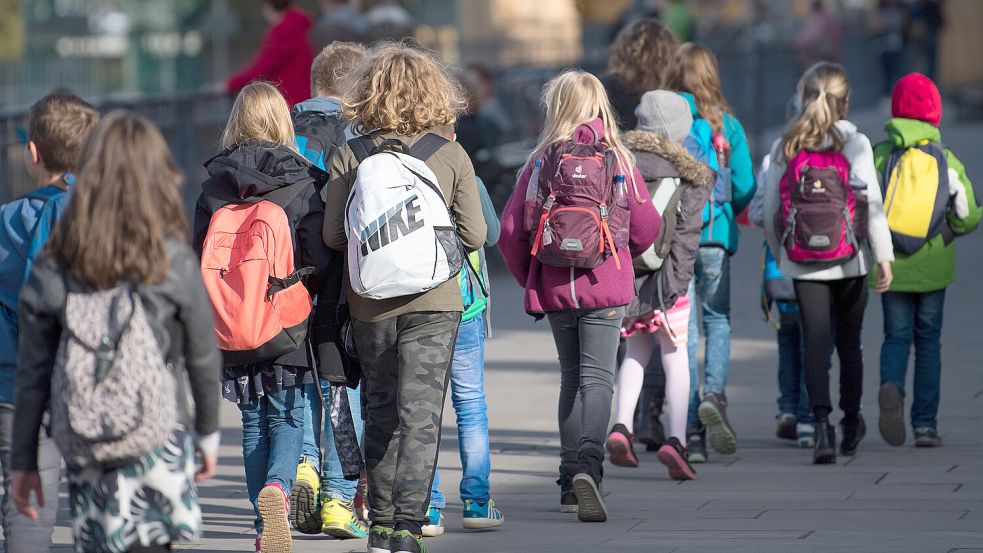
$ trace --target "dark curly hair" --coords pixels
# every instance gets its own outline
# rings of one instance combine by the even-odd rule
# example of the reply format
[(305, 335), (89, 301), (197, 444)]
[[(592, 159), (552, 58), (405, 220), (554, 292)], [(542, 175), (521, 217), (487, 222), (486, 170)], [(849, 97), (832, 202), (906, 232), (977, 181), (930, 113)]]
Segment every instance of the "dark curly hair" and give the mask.
[(648, 91), (663, 88), (663, 67), (667, 65), (679, 43), (671, 31), (657, 20), (652, 18), (645, 18), (631, 24), (620, 31), (610, 47), (607, 73), (615, 77), (630, 91), (639, 96)]

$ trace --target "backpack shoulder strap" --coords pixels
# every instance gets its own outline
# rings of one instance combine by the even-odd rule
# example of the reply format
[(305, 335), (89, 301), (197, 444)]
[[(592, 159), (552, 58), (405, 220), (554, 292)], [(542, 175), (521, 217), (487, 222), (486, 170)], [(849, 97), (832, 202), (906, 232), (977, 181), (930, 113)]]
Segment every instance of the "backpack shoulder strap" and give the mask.
[(350, 139), (347, 143), (355, 156), (357, 161), (360, 163), (371, 156), (376, 147), (374, 141), (368, 136), (364, 135)]
[(433, 133), (427, 133), (414, 143), (410, 148), (409, 155), (415, 158), (425, 162), (442, 147), (450, 141)]

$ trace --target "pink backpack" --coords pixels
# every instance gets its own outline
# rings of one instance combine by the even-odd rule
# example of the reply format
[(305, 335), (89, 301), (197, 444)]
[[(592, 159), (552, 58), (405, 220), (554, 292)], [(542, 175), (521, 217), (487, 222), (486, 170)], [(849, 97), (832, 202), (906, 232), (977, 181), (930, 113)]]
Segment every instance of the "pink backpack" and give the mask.
[(546, 265), (562, 267), (591, 268), (599, 266), (609, 256), (614, 255), (620, 270), (621, 265), (617, 255), (618, 249), (628, 246), (629, 215), (627, 195), (629, 191), (624, 175), (618, 174), (620, 164), (614, 151), (601, 141), (591, 127), (582, 125), (594, 134), (593, 143), (585, 144), (570, 140), (553, 144), (546, 149), (542, 158), (536, 160), (527, 191), (525, 214), (526, 229), (534, 236), (531, 253)]
[(781, 207), (775, 218), (776, 229), (790, 261), (803, 264), (820, 263), (836, 264), (853, 258), (860, 251), (860, 241), (866, 237), (866, 202), (850, 184), (850, 164), (842, 153), (830, 151), (817, 152), (801, 151), (789, 163), (780, 183)]

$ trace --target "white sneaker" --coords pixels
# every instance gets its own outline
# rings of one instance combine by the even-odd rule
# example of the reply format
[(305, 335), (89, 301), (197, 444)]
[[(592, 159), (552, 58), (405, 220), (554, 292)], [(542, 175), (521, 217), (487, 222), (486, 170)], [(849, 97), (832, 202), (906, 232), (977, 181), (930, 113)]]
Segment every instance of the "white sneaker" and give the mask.
[(815, 428), (813, 424), (809, 423), (797, 423), (796, 428), (797, 441), (800, 448), (811, 448), (815, 447)]

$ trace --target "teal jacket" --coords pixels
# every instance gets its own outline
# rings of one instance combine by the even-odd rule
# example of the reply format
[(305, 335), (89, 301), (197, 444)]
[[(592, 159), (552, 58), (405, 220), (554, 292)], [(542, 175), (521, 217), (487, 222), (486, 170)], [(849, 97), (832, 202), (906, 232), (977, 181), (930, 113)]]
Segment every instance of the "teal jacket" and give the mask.
[[(714, 217), (713, 225), (706, 224), (702, 231), (701, 246), (708, 245), (721, 246), (731, 254), (736, 253), (739, 243), (739, 231), (735, 219), (750, 203), (756, 190), (756, 183), (753, 166), (746, 134), (740, 122), (731, 115), (725, 113), (723, 119), (724, 135), (730, 144), (731, 152), (730, 163), (731, 193), (731, 201), (719, 207)], [(716, 156), (706, 137), (693, 136), (707, 155), (711, 168), (718, 170)], [(694, 119), (701, 118), (694, 97), (688, 93), (680, 93), (689, 103)], [(709, 211), (712, 207), (708, 204), (705, 209), (704, 220), (709, 221)]]
[[(955, 241), (945, 246), (943, 235), (937, 235), (911, 256), (895, 250), (895, 259), (892, 268), (894, 278), (890, 290), (896, 292), (922, 293), (940, 290), (952, 283), (955, 277)], [(877, 171), (882, 174), (889, 156), (894, 149), (911, 147), (924, 140), (941, 142), (941, 135), (938, 128), (922, 121), (902, 118), (893, 118), (885, 126), (889, 139), (874, 147), (874, 160)], [(976, 229), (983, 214), (983, 209), (971, 183), (966, 174), (964, 166), (950, 150), (945, 148), (951, 178), (954, 171), (965, 193), (968, 206), (968, 216), (960, 218), (952, 209), (948, 215), (948, 221), (957, 236), (968, 233)]]

